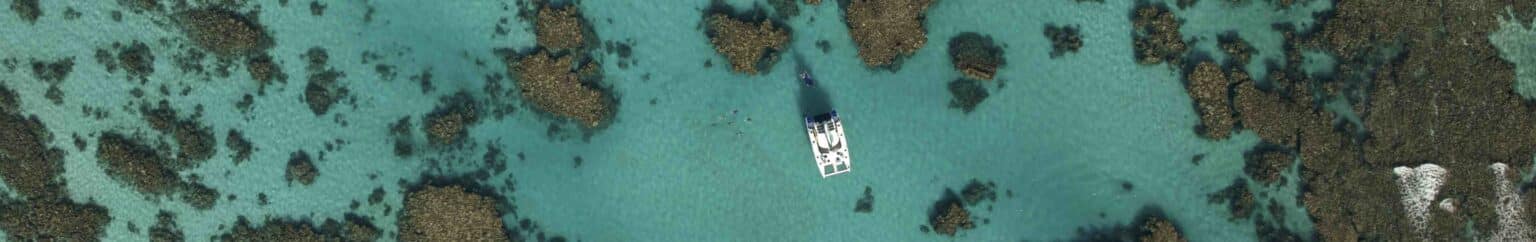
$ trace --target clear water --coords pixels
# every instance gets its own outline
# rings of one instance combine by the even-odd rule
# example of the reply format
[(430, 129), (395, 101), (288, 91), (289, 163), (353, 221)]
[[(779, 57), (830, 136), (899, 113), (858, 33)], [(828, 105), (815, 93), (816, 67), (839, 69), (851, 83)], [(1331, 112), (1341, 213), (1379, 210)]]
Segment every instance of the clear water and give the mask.
[(1530, 24), (1522, 23), (1513, 18), (1512, 9), (1509, 16), (1500, 16), (1499, 30), (1489, 35), (1489, 39), (1499, 50), (1502, 58), (1516, 65), (1516, 82), (1514, 88), (1517, 93), (1526, 99), (1530, 99), (1536, 96), (1536, 76), (1536, 70), (1532, 70), (1531, 64), (1536, 64), (1536, 52), (1532, 52), (1536, 45), (1530, 40), (1536, 37), (1536, 30), (1531, 29)]
[[(403, 116), (419, 117), (436, 107), (439, 97), (463, 90), (481, 95), (486, 75), (507, 73), (494, 49), (533, 47), (532, 29), (499, 1), (353, 1), (328, 3), (324, 16), (311, 16), (305, 0), (280, 7), (273, 1), (261, 1), (260, 20), (278, 41), (269, 52), (291, 78), (257, 98), (249, 115), (236, 111), (235, 102), (259, 87), (239, 68), (229, 77), (206, 80), (179, 72), (171, 61), (180, 31), (153, 23), (162, 19), (125, 12), (122, 23), (112, 22), (109, 13), (122, 7), (104, 1), (44, 1), (44, 17), (31, 25), (0, 11), (0, 56), (25, 60), (75, 56), (75, 69), (60, 87), (66, 96), (63, 106), (51, 104), (42, 96), (47, 87), (23, 68), (0, 72), (0, 81), (21, 93), (26, 113), (39, 116), (55, 135), (54, 147), (73, 147), (68, 135), (147, 130), (138, 116), (120, 110), (135, 99), (128, 92), (136, 86), (121, 73), (108, 73), (91, 58), (96, 48), (137, 40), (150, 43), (158, 59), (148, 86), (192, 87), (191, 95), (166, 97), (179, 111), (203, 106), (203, 121), (221, 138), (228, 129), (241, 129), (257, 148), (250, 162), (234, 165), (221, 140), (217, 157), (182, 175), (199, 174), (208, 186), (240, 198), (201, 212), (177, 201), (149, 199), (105, 175), (95, 156), (95, 145), (67, 155), (66, 177), (74, 200), (93, 200), (109, 208), (112, 218), (105, 240), (142, 240), (127, 225), (149, 226), (159, 210), (173, 211), (189, 239), (224, 234), (237, 217), (341, 218), (352, 201), (365, 201), (375, 187), (389, 191), (382, 205), (365, 205), (357, 210), (386, 232), (394, 231), (405, 183), (415, 183), (426, 175), (451, 176), (485, 169), (479, 159), (489, 145), (528, 159), (509, 158), (508, 172), (493, 175), (488, 186), (501, 187), (507, 179), (516, 183), (516, 192), (501, 194), (519, 209), (504, 216), (509, 225), (528, 217), (551, 233), (585, 241), (714, 241), (748, 239), (766, 241), (915, 241), (951, 239), (918, 230), (945, 189), (959, 189), (972, 179), (989, 180), (1015, 194), (973, 214), (990, 222), (959, 234), (962, 240), (1067, 240), (1083, 228), (1128, 224), (1142, 207), (1158, 206), (1194, 241), (1253, 240), (1255, 232), (1250, 220), (1229, 220), (1225, 204), (1206, 202), (1206, 196), (1242, 177), (1242, 153), (1259, 141), (1250, 131), (1216, 142), (1195, 136), (1196, 115), (1175, 68), (1137, 65), (1132, 58), (1129, 14), (1134, 2), (1078, 3), (1071, 1), (940, 1), (928, 12), (928, 43), (895, 71), (865, 69), (834, 3), (801, 7), (801, 15), (788, 21), (794, 36), (790, 52), (772, 69), (754, 77), (731, 73), (699, 28), (705, 0), (653, 1), (586, 0), (579, 6), (603, 41), (633, 41), (635, 65), (619, 69), (614, 53), (600, 53), (607, 80), (622, 102), (611, 126), (583, 138), (552, 139), (546, 134), (553, 120), (524, 108), (503, 120), (489, 120), (471, 128), (470, 149), (424, 149), (425, 156), (394, 157), (387, 125)], [(1225, 1), (1205, 1), (1176, 13), (1185, 20), (1184, 37), (1219, 59), (1215, 35), (1234, 30), (1259, 50), (1247, 70), (1262, 77), (1262, 61), (1282, 59), (1280, 35), (1269, 28), (1278, 21), (1310, 26), (1313, 13), (1329, 9), (1328, 1), (1311, 1), (1280, 12), (1265, 3), (1231, 6)], [(855, 168), (852, 173), (825, 179), (815, 174), (795, 102), (798, 88), (792, 55), (802, 55), (844, 118)], [(989, 35), (1004, 46), (1007, 64), (987, 86), (992, 95), (969, 115), (951, 107), (946, 83), (959, 77), (946, 52), (948, 38), (969, 30)], [(323, 46), (358, 105), (339, 105), (327, 116), (315, 117), (303, 102), (304, 51)], [(282, 176), (291, 151), (316, 152), (335, 138), (347, 141), (316, 164), (322, 175), (310, 186), (289, 185)], [(1042, 34), (1046, 23), (1081, 26), (1084, 49), (1057, 59), (1049, 59), (1050, 43)], [(1283, 203), (1291, 230), (1310, 231), (1304, 210), (1296, 206), (1294, 168), (1287, 186), (1258, 188)], [(876, 196), (874, 213), (853, 213), (853, 205), (868, 185)], [(425, 95), (409, 77), (430, 68), (436, 90)], [(79, 112), (82, 105), (114, 110), (110, 118), (97, 121)], [(372, 70), (378, 62), (397, 67), (396, 81), (381, 80)], [(501, 18), (509, 18), (510, 35), (492, 35)], [(66, 6), (83, 13), (78, 21), (61, 18)], [(364, 51), (384, 54), (382, 59), (362, 64)], [(816, 49), (819, 39), (831, 43), (829, 53)], [(729, 3), (741, 7), (767, 4), (737, 0)], [(270, 205), (258, 205), (257, 193), (269, 195)], [(362, 21), (371, 5), (373, 22)], [(1198, 166), (1190, 160), (1204, 154)]]

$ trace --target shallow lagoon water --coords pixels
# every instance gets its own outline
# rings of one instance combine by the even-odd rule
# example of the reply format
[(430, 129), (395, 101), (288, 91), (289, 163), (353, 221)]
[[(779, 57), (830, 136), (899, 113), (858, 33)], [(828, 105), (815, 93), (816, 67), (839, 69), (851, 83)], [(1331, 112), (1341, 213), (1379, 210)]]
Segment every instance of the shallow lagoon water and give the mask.
[[(502, 217), (509, 226), (524, 218), (535, 220), (545, 232), (583, 241), (759, 240), (764, 241), (915, 241), (951, 239), (922, 231), (934, 201), (971, 180), (994, 181), (1010, 194), (973, 213), (981, 224), (958, 235), (961, 240), (1069, 240), (1085, 229), (1128, 224), (1144, 207), (1157, 207), (1193, 241), (1253, 240), (1252, 220), (1229, 220), (1226, 204), (1206, 202), (1207, 196), (1244, 177), (1242, 153), (1260, 141), (1251, 131), (1213, 142), (1192, 132), (1198, 120), (1177, 70), (1163, 65), (1141, 66), (1132, 59), (1129, 13), (1134, 2), (1079, 3), (1072, 1), (939, 1), (927, 14), (928, 43), (894, 70), (865, 69), (835, 3), (801, 7), (801, 14), (786, 21), (794, 36), (787, 54), (770, 69), (752, 77), (733, 73), (699, 28), (708, 1), (587, 1), (578, 5), (602, 41), (633, 42), (633, 64), (621, 69), (617, 53), (596, 52), (620, 105), (611, 125), (585, 136), (573, 126), (522, 106), (508, 118), (481, 121), (463, 148), (422, 148), (415, 157), (394, 157), (388, 125), (404, 116), (417, 122), (445, 96), (464, 90), (483, 97), (487, 76), (507, 73), (498, 48), (526, 49), (535, 45), (530, 24), (517, 18), (516, 7), (504, 1), (448, 1), (425, 4), (406, 1), (328, 2), (322, 16), (312, 16), (307, 2), (259, 1), (261, 22), (277, 41), (269, 52), (290, 77), (256, 98), (250, 113), (237, 112), (236, 102), (260, 88), (240, 68), (224, 79), (183, 73), (171, 62), (183, 37), (161, 17), (125, 12), (121, 24), (109, 18), (120, 7), (109, 1), (50, 1), (42, 4), (45, 15), (32, 25), (7, 12), (0, 14), (0, 58), (35, 59), (75, 58), (75, 69), (59, 87), (67, 96), (61, 106), (44, 99), (47, 84), (33, 79), (25, 68), (0, 71), (0, 81), (22, 94), (24, 112), (41, 118), (54, 135), (52, 146), (68, 148), (65, 176), (74, 200), (101, 202), (113, 217), (104, 240), (141, 240), (129, 227), (147, 228), (161, 209), (174, 212), (187, 237), (196, 240), (225, 233), (237, 218), (338, 219), (350, 211), (367, 217), (386, 234), (393, 233), (405, 187), (427, 177), (454, 177), (489, 168), (480, 160), (491, 146), (508, 155), (506, 172), (494, 174), (484, 183), (517, 208)], [(128, 93), (137, 85), (121, 72), (109, 73), (91, 58), (94, 49), (135, 40), (150, 43), (159, 59), (145, 86), (189, 87), (189, 94), (162, 97), (179, 110), (204, 109), (201, 121), (222, 137), (228, 129), (240, 129), (257, 147), (250, 161), (236, 165), (221, 141), (215, 158), (182, 175), (198, 174), (205, 184), (237, 199), (220, 201), (212, 210), (197, 210), (184, 203), (148, 198), (109, 178), (97, 163), (93, 144), (76, 153), (68, 136), (146, 130), (138, 115), (121, 111), (98, 121), (80, 112), (82, 106), (120, 111), (141, 102)], [(1177, 13), (1189, 23), (1181, 29), (1196, 48), (1222, 59), (1215, 36), (1233, 30), (1259, 49), (1247, 70), (1261, 77), (1264, 60), (1281, 60), (1281, 37), (1269, 28), (1274, 21), (1309, 26), (1313, 13), (1329, 9), (1327, 1), (1312, 1), (1281, 12), (1259, 1), (1234, 8), (1224, 1), (1205, 1)], [(845, 120), (854, 164), (854, 172), (825, 179), (815, 175), (796, 105), (798, 63), (811, 68)], [(946, 82), (959, 78), (946, 53), (948, 38), (963, 32), (980, 32), (1003, 45), (1008, 62), (986, 86), (992, 94), (970, 114), (950, 107)], [(302, 100), (306, 62), (300, 56), (314, 46), (330, 52), (329, 66), (346, 74), (339, 82), (351, 89), (355, 104), (340, 104), (325, 116), (315, 117)], [(324, 155), (315, 163), (321, 174), (312, 186), (292, 185), (282, 179), (289, 154), (300, 150)], [(1046, 23), (1081, 26), (1084, 48), (1053, 60), (1049, 41), (1041, 34)], [(1287, 186), (1260, 188), (1287, 210), (1287, 228), (1305, 233), (1312, 227), (1296, 202), (1294, 167)], [(853, 213), (854, 204), (866, 186), (874, 190), (873, 213)], [(352, 201), (365, 201), (376, 187), (388, 191), (382, 204), (349, 208)], [(431, 71), (433, 91), (425, 92), (410, 76)], [(373, 70), (380, 62), (396, 67), (397, 78), (388, 81)], [(63, 19), (65, 7), (81, 11), (79, 20)], [(728, 1), (736, 7), (767, 6), (755, 1)], [(334, 151), (321, 152), (329, 141), (344, 140)], [(502, 18), (510, 34), (494, 34)], [(256, 194), (269, 196), (269, 204), (259, 205)], [(816, 47), (822, 39), (831, 46), (825, 53)], [(383, 56), (364, 61), (365, 51)], [(552, 122), (565, 129), (551, 134)]]

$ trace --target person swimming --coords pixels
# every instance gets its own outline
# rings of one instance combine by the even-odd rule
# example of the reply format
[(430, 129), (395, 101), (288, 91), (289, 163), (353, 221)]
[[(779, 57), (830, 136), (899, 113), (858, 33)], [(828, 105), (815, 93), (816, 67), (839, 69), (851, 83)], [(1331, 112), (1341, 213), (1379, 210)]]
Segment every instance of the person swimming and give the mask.
[(815, 81), (812, 77), (808, 70), (803, 70), (799, 73), (799, 77), (802, 82), (805, 86), (815, 86)]

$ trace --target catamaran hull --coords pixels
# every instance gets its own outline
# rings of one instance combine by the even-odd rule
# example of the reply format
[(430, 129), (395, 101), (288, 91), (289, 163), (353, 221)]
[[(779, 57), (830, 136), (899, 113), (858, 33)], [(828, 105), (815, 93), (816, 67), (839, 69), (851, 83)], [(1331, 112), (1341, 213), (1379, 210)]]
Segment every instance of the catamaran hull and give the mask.
[(836, 111), (825, 114), (817, 115), (805, 118), (805, 123), (812, 150), (822, 177), (824, 178), (845, 173), (851, 171), (851, 162), (841, 121)]

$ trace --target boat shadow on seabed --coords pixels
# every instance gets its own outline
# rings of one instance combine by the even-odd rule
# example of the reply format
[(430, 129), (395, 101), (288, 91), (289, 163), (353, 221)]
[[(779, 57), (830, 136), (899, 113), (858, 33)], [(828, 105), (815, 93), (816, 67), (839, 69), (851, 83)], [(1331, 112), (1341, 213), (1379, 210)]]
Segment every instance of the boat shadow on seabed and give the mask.
[(803, 84), (798, 97), (800, 110), (803, 115), (809, 143), (820, 174), (824, 178), (849, 172), (852, 168), (841, 121), (836, 111), (832, 107), (829, 96), (826, 91), (818, 87), (808, 68), (800, 55), (795, 55), (796, 64), (799, 75), (797, 79)]
[(793, 55), (795, 60), (796, 69), (799, 74), (797, 81), (801, 82), (800, 89), (798, 96), (798, 104), (801, 116), (812, 116), (827, 113), (834, 110), (828, 93), (823, 89), (817, 86), (809, 68), (801, 55), (797, 53)]

